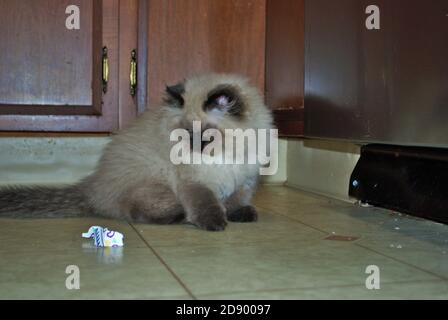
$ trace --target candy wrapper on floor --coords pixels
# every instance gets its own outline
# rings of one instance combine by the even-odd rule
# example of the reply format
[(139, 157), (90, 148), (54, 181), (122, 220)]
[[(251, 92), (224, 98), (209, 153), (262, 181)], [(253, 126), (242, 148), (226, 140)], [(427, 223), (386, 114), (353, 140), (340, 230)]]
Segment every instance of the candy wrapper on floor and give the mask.
[(124, 235), (116, 231), (112, 231), (102, 227), (98, 226), (93, 226), (89, 228), (88, 233), (82, 233), (83, 238), (94, 238), (94, 245), (97, 247), (120, 247), (124, 245), (123, 241)]

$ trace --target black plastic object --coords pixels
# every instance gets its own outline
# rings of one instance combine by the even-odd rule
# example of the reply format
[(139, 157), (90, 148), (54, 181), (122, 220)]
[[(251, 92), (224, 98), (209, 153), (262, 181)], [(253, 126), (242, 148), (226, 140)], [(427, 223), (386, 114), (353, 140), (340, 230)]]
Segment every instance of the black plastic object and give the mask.
[(409, 147), (386, 145), (371, 144), (361, 147), (361, 156), (351, 176), (349, 190), (349, 194), (362, 202), (424, 218), (442, 222), (448, 225), (448, 149), (417, 147)]

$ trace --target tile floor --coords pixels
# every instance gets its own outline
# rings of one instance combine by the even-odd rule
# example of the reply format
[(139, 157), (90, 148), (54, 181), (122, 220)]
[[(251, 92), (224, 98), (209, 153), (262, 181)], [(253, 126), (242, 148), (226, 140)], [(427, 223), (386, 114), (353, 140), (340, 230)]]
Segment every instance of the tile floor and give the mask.
[[(119, 221), (93, 219), (20, 220), (0, 219), (0, 299), (43, 299), (47, 298), (66, 299), (103, 298), (146, 299), (403, 299), (448, 299), (448, 226), (443, 225), (372, 207), (365, 208), (284, 187), (262, 186), (256, 196), (255, 203), (260, 212), (259, 222), (251, 224), (230, 223), (226, 231), (217, 233), (201, 231), (186, 225), (159, 226), (138, 224), (132, 225)], [(125, 234), (125, 247), (116, 249), (97, 249), (80, 236), (92, 225), (102, 225)], [(76, 265), (80, 268), (81, 289), (68, 291), (65, 286), (67, 265)], [(380, 273), (380, 290), (366, 290), (366, 267), (370, 265), (378, 266)]]

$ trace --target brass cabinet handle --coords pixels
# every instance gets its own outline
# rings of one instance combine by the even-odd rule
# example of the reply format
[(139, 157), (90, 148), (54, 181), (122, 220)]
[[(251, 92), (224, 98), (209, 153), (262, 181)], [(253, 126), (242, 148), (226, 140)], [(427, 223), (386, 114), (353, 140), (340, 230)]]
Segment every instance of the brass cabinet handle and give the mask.
[(108, 52), (107, 47), (103, 47), (102, 52), (102, 87), (103, 93), (106, 93), (107, 91), (107, 87), (109, 75), (109, 69), (108, 56)]
[(131, 96), (135, 96), (137, 88), (137, 64), (136, 51), (135, 49), (131, 51), (130, 71), (130, 92)]

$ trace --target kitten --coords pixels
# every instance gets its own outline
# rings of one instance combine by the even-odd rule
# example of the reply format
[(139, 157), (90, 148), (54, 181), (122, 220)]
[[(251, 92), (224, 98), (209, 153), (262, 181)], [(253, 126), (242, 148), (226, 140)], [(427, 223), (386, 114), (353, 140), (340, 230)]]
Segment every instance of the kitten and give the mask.
[(226, 164), (174, 165), (170, 159), (170, 150), (174, 143), (170, 139), (170, 133), (175, 129), (182, 128), (192, 132), (192, 121), (201, 121), (201, 129), (214, 128), (224, 133), (224, 129), (272, 129), (272, 116), (257, 90), (248, 84), (247, 80), (235, 75), (211, 74), (188, 79), (181, 83), (166, 88), (166, 98), (162, 106), (147, 111), (128, 128), (117, 133), (106, 147), (94, 173), (72, 186), (56, 188), (50, 187), (11, 187), (0, 190), (0, 217), (62, 217), (95, 216), (122, 218), (136, 222), (165, 224), (179, 222), (187, 222), (206, 230), (224, 230), (228, 221), (249, 222), (257, 220), (257, 212), (250, 204), (257, 182), (259, 164)]

